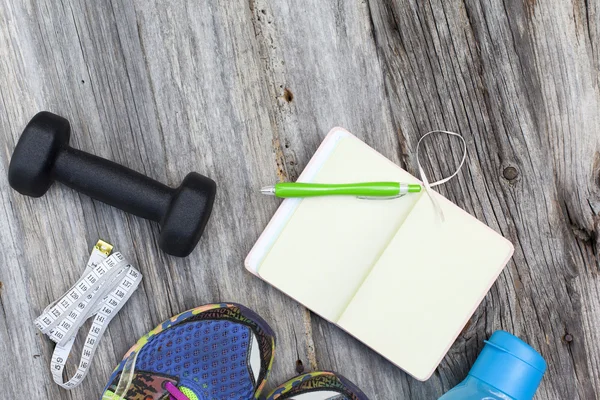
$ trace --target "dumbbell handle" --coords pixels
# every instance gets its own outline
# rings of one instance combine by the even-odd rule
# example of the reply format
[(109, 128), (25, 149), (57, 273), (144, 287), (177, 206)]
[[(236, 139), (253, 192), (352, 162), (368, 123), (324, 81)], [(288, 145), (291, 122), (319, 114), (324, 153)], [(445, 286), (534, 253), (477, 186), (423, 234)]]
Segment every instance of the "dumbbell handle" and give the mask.
[(103, 158), (66, 146), (57, 156), (54, 167), (53, 175), (56, 180), (76, 190), (93, 198), (143, 218), (159, 222), (166, 213), (175, 190), (163, 184), (124, 166)]

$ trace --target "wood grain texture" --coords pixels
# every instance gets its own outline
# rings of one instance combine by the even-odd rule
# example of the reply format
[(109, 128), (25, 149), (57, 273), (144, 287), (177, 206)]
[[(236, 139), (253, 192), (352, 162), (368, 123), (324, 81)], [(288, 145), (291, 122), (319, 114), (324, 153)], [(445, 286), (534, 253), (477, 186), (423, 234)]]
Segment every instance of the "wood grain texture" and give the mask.
[[(513, 332), (540, 350), (550, 366), (536, 399), (598, 399), (600, 395), (600, 6), (598, 0), (515, 0), (446, 2), (439, 0), (266, 1), (94, 1), (0, 0), (0, 175), (6, 176), (10, 155), (23, 128), (35, 112), (46, 108), (71, 120), (73, 146), (109, 158), (175, 187), (192, 169), (214, 178), (219, 186), (214, 212), (198, 248), (186, 260), (169, 257), (158, 250), (155, 224), (135, 218), (56, 184), (39, 200), (20, 196), (1, 178), (0, 235), (4, 249), (0, 256), (0, 373), (6, 380), (1, 393), (8, 398), (96, 399), (116, 362), (139, 336), (175, 313), (212, 301), (237, 301), (257, 310), (277, 331), (278, 347), (270, 388), (294, 375), (298, 358), (307, 369), (335, 369), (353, 380), (373, 399), (435, 399), (464, 378), (487, 337), (497, 328)], [(243, 259), (277, 207), (278, 200), (260, 198), (255, 189), (266, 183), (298, 176), (331, 126), (344, 126), (393, 161), (416, 173), (415, 146), (420, 135), (434, 128), (462, 132), (470, 152), (462, 173), (439, 191), (515, 243), (515, 255), (432, 378), (426, 382), (416, 381), (364, 346), (243, 270)], [(79, 388), (67, 393), (52, 383), (48, 367), (53, 345), (36, 331), (31, 321), (78, 278), (90, 247), (99, 236), (115, 244), (144, 272), (144, 283), (110, 326), (99, 347), (90, 375)], [(430, 156), (424, 159), (429, 176), (442, 177), (459, 161), (459, 143), (438, 139), (426, 143)]]

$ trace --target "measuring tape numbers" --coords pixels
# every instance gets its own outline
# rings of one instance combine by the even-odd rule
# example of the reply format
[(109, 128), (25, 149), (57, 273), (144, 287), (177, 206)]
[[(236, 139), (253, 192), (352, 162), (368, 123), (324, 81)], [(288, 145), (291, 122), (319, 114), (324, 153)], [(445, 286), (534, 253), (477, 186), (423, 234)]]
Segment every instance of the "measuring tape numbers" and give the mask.
[[(99, 240), (92, 251), (82, 277), (63, 295), (57, 300), (48, 306), (44, 311), (34, 322), (38, 329), (56, 343), (51, 362), (51, 371), (55, 382), (63, 388), (71, 389), (79, 385), (83, 380), (88, 372), (90, 364), (101, 337), (111, 321), (137, 288), (142, 279), (142, 274), (135, 268), (118, 252), (111, 254), (113, 246), (103, 241)], [(63, 378), (64, 368), (78, 332), (84, 323), (91, 317), (95, 317), (85, 340), (78, 368), (73, 377), (65, 382)]]

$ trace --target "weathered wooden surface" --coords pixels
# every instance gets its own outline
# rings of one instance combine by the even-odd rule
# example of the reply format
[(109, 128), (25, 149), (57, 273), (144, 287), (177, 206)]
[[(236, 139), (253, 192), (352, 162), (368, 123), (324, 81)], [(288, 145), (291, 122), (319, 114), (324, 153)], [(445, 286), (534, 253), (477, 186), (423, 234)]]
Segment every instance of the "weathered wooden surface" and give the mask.
[[(157, 249), (156, 225), (125, 214), (56, 184), (42, 199), (25, 198), (9, 188), (6, 178), (1, 179), (0, 341), (2, 398), (96, 399), (115, 363), (139, 336), (173, 314), (210, 301), (237, 301), (257, 310), (278, 332), (278, 351), (270, 386), (294, 375), (298, 356), (307, 369), (334, 369), (355, 381), (373, 399), (435, 399), (463, 378), (486, 339), (496, 328), (512, 331), (540, 350), (550, 366), (536, 399), (598, 399), (600, 392), (600, 52), (600, 7), (597, 0), (453, 1), (266, 1), (42, 1), (2, 0), (0, 7), (0, 131), (2, 135), (0, 174), (5, 177), (11, 153), (24, 125), (35, 112), (46, 109), (70, 118), (75, 146), (126, 165), (175, 186), (190, 169), (207, 174), (220, 184), (215, 210), (199, 247), (188, 259), (169, 258)], [(244, 271), (242, 261), (277, 206), (278, 200), (260, 198), (255, 189), (274, 180), (296, 178), (328, 130), (340, 124), (410, 171), (415, 172), (415, 146), (420, 134), (439, 127), (462, 132), (469, 146), (468, 162), (459, 177), (439, 190), (515, 243), (514, 257), (430, 381), (417, 382), (344, 333), (310, 313), (274, 289)], [(78, 277), (90, 247), (101, 236), (135, 261), (145, 276), (142, 286), (111, 325), (100, 346), (90, 374), (81, 387), (67, 393), (52, 383), (48, 367), (53, 345), (38, 334), (30, 321)], [(430, 146), (429, 172), (438, 177), (452, 169), (459, 153), (455, 143), (440, 140)]]

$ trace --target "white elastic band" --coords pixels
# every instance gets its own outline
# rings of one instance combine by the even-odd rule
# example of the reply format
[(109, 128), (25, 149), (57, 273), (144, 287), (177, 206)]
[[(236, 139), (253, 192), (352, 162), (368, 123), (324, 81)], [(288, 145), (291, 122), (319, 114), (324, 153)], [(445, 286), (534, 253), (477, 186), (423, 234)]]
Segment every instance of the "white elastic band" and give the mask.
[[(466, 159), (467, 151), (466, 143), (463, 137), (459, 134), (454, 132), (442, 130), (434, 130), (427, 133), (420, 138), (417, 144), (416, 154), (418, 167), (420, 175), (424, 188), (433, 204), (435, 210), (442, 222), (446, 220), (445, 219), (442, 209), (434, 195), (432, 188), (448, 181), (457, 175), (461, 169)], [(424, 138), (433, 133), (441, 133), (457, 137), (462, 141), (463, 147), (463, 153), (461, 161), (454, 173), (447, 177), (441, 179), (430, 184), (420, 163), (419, 156), (420, 145)]]
[[(55, 382), (63, 388), (71, 389), (79, 385), (87, 374), (91, 360), (101, 337), (110, 322), (137, 288), (142, 278), (141, 273), (136, 269), (118, 252), (109, 257), (112, 246), (100, 241), (91, 254), (82, 277), (62, 296), (56, 301), (49, 305), (35, 321), (36, 326), (53, 341), (57, 343), (51, 361), (51, 371)], [(65, 383), (63, 379), (63, 370), (78, 332), (87, 319), (96, 316), (86, 338), (78, 369), (73, 377)], [(106, 247), (99, 246), (102, 242)]]

